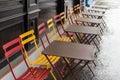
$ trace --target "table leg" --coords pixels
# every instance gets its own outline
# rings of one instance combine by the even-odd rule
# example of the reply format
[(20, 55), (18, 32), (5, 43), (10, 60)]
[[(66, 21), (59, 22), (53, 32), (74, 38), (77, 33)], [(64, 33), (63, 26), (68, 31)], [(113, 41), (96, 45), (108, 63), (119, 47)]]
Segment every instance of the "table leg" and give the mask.
[(77, 33), (75, 33), (75, 34), (81, 44), (81, 41)]
[(51, 66), (57, 75), (59, 76), (60, 80), (65, 80), (62, 78), (61, 77), (57, 70), (54, 66), (49, 59), (47, 55), (44, 54)]
[(84, 60), (80, 60), (72, 69), (73, 70)]
[(76, 73), (78, 73), (91, 61), (87, 61), (81, 68), (82, 69), (77, 70)]
[(67, 64), (69, 69), (70, 69), (70, 72), (74, 75), (72, 76), (76, 79), (74, 80), (78, 80), (77, 79), (75, 75), (69, 64), (63, 56), (63, 59), (66, 63)]
[(93, 42), (95, 45), (99, 53), (100, 50), (98, 46), (94, 40), (93, 41)]
[(100, 24), (102, 23), (99, 23), (99, 25), (98, 23), (96, 27), (100, 26), (100, 28), (103, 34), (104, 31)]

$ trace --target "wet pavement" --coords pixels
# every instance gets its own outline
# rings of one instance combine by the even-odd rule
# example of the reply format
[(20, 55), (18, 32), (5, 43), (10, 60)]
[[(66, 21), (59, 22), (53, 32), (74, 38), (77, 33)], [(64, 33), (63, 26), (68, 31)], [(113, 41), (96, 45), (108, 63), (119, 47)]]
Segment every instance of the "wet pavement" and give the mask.
[[(120, 0), (104, 0), (105, 1), (105, 3), (103, 2), (104, 5), (107, 5), (111, 7), (111, 9), (106, 12), (104, 19), (105, 20), (107, 25), (109, 29), (102, 37), (101, 46), (100, 44), (101, 48), (101, 51), (98, 56), (97, 61), (97, 67), (95, 69), (95, 74), (96, 74), (94, 78), (92, 79), (95, 80), (120, 80), (120, 5), (119, 7)], [(100, 0), (100, 1), (104, 1), (102, 0)], [(99, 5), (99, 2), (98, 3)]]
[[(80, 73), (79, 72), (78, 79), (81, 80), (120, 80), (120, 8), (119, 3), (120, 5), (120, 0), (98, 0), (98, 2), (96, 4), (109, 6), (110, 8), (110, 10), (107, 10), (105, 14), (104, 19), (107, 25), (108, 29), (102, 37), (102, 40), (100, 45), (100, 49), (101, 49), (100, 53), (98, 53), (98, 56), (96, 60), (94, 61), (98, 64), (97, 65), (96, 67), (93, 67), (93, 72), (94, 70), (95, 75), (93, 78), (92, 75), (87, 67)], [(67, 80), (70, 80), (71, 76), (70, 78)]]

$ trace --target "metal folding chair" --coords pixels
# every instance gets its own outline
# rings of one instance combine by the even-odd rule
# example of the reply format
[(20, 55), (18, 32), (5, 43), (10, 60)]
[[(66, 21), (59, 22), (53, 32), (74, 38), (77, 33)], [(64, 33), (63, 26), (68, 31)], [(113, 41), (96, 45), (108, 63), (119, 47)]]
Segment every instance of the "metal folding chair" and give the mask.
[(50, 33), (50, 38), (52, 41), (55, 40), (65, 41), (69, 41), (70, 43), (71, 39), (70, 38), (65, 36), (61, 36), (60, 32), (59, 32), (58, 28), (55, 28), (55, 23), (54, 25), (53, 19), (49, 19), (47, 22), (48, 28), (49, 33), (50, 31), (49, 35)]
[[(60, 36), (66, 36), (70, 38), (72, 40), (76, 41), (77, 43), (76, 37), (73, 33), (69, 33), (69, 37), (68, 35), (65, 31), (66, 27), (67, 29), (69, 25), (66, 19), (65, 13), (63, 12), (59, 14), (54, 16), (54, 21), (56, 25), (55, 25), (58, 32)], [(61, 33), (60, 32), (59, 26), (61, 26), (63, 30), (63, 34)], [(67, 24), (67, 25), (66, 26), (66, 24)]]
[[(83, 25), (83, 22), (81, 22), (80, 21), (78, 22), (78, 21), (76, 21), (77, 18), (82, 17), (79, 15), (79, 13), (77, 13), (77, 11), (74, 11), (74, 8), (71, 8), (67, 10), (67, 16), (68, 16), (68, 20), (71, 25)], [(76, 13), (75, 13), (76, 12)]]
[[(46, 49), (46, 44), (48, 44), (49, 46), (50, 42), (50, 41), (47, 34), (47, 30), (45, 24), (46, 23), (42, 23), (38, 25), (38, 29), (39, 39), (42, 45), (43, 49)], [(53, 64), (55, 65), (54, 66), (61, 76), (63, 79), (64, 77), (64, 76), (61, 70), (60, 69), (57, 64), (54, 63), (59, 62), (58, 61), (58, 57), (60, 59), (60, 57), (54, 56), (49, 56), (51, 57), (51, 61), (49, 61)], [(53, 61), (52, 62), (52, 60), (53, 60)], [(61, 61), (62, 60), (60, 60), (60, 61)], [(62, 64), (62, 66), (63, 66), (63, 65)]]
[[(37, 65), (40, 66), (46, 66), (46, 68), (50, 68), (52, 66), (50, 64), (44, 55), (42, 55), (40, 50), (36, 42), (36, 38), (34, 34), (34, 30), (32, 30), (34, 29), (30, 30), (20, 35), (22, 46), (23, 44), (23, 49), (27, 58), (28, 61), (31, 66)], [(35, 47), (37, 55), (38, 53), (38, 58), (37, 58), (33, 61), (30, 60), (29, 53), (25, 47), (26, 44), (31, 43), (32, 41)], [(53, 64), (54, 64), (59, 61), (60, 57), (54, 56), (49, 56), (50, 60), (52, 63)], [(50, 71), (51, 74), (54, 79), (55, 80), (56, 80), (56, 78), (52, 71)]]
[[(43, 80), (47, 78), (49, 73), (50, 73), (50, 70), (52, 69), (48, 68), (49, 69), (44, 68), (32, 67), (33, 66), (29, 67), (29, 65), (27, 63), (26, 59), (24, 55), (23, 48), (22, 50), (23, 47), (21, 43), (20, 42), (21, 39), (19, 38), (15, 38), (17, 39), (12, 40), (9, 42), (3, 45), (3, 48), (5, 52), (5, 56), (9, 66), (11, 72), (15, 80)], [(20, 69), (21, 70), (25, 71), (22, 73), (21, 74), (19, 77), (16, 77), (15, 70), (13, 70), (13, 68), (10, 62), (10, 61), (9, 57), (14, 54), (19, 53), (17, 52), (21, 53), (22, 59), (25, 64), (23, 66), (27, 68), (26, 70)]]

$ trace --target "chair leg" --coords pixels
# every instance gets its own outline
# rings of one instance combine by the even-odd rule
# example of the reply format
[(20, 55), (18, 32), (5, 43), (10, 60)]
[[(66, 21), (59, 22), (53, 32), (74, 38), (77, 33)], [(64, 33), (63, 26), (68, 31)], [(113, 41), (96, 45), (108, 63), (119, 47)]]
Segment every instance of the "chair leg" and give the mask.
[(73, 70), (84, 60), (80, 60), (72, 69)]
[(74, 77), (75, 80), (77, 80), (77, 78), (70, 66), (69, 63), (68, 64), (66, 60), (63, 56), (63, 59), (66, 63), (67, 64), (69, 69), (73, 76), (71, 77)]
[(53, 72), (51, 70), (50, 73), (54, 80), (57, 80)]
[(64, 75), (57, 65), (54, 65), (57, 70), (62, 78), (64, 78)]
[(102, 32), (103, 35), (104, 31), (101, 25), (100, 24), (100, 28)]
[(100, 50), (98, 46), (94, 40), (93, 41), (93, 42), (95, 45), (99, 53)]

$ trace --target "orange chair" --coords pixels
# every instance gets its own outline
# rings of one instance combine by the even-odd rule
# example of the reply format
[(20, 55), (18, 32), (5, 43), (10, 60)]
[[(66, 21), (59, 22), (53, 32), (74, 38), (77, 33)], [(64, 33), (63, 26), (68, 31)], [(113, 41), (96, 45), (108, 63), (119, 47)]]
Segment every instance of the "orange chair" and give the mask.
[[(5, 52), (5, 56), (7, 61), (10, 68), (10, 70), (15, 80), (45, 80), (48, 75), (50, 72), (50, 68), (46, 69), (47, 68), (42, 68), (38, 67), (40, 68), (34, 67), (29, 67), (29, 65), (28, 65), (26, 60), (24, 54), (22, 47), (23, 47), (21, 43), (20, 42), (20, 38), (17, 38), (3, 45), (3, 48)], [(27, 67), (27, 71), (26, 69), (19, 77), (16, 77), (16, 74), (15, 74), (12, 66), (10, 62), (9, 57), (14, 54), (17, 54), (15, 53), (19, 51), (21, 53), (23, 62), (25, 63), (23, 66)]]
[[(37, 65), (42, 66), (47, 66), (45, 67), (49, 68), (52, 66), (50, 64), (44, 55), (42, 55), (40, 50), (36, 42), (36, 38), (34, 34), (34, 30), (32, 30), (34, 29), (30, 30), (20, 35), (22, 46), (23, 44), (23, 49), (27, 58), (28, 61), (31, 66)], [(33, 61), (31, 61), (28, 54), (29, 52), (26, 50), (25, 45), (31, 42), (32, 42), (33, 42), (33, 43), (35, 47), (37, 55), (38, 53), (38, 58), (37, 58)], [(53, 56), (49, 56), (49, 58), (53, 65), (54, 64), (61, 58), (59, 57)], [(51, 74), (54, 79), (55, 80), (57, 80), (55, 76), (51, 70), (50, 72)]]

